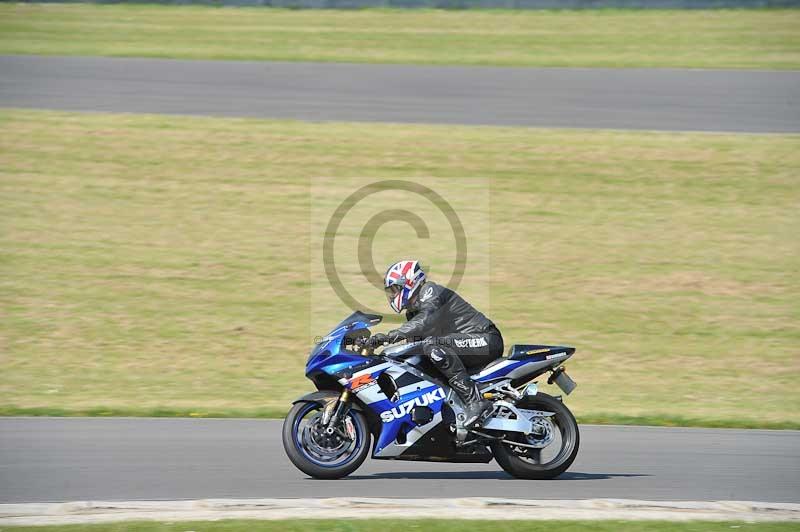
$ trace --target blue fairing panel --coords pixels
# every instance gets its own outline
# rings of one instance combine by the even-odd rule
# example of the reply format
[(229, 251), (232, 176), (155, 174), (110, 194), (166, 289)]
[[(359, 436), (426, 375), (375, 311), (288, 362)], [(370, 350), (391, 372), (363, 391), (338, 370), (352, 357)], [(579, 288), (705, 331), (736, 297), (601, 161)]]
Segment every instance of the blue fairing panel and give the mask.
[[(444, 389), (430, 382), (431, 385), (420, 390), (405, 394), (399, 398), (397, 402), (383, 401), (378, 404), (368, 405), (380, 416), (382, 423), (382, 429), (374, 450), (376, 456), (382, 456), (385, 448), (394, 442), (401, 431), (413, 430), (416, 426), (411, 419), (411, 412), (415, 406), (426, 406), (431, 409), (435, 417), (439, 414), (439, 419), (445, 396)], [(411, 438), (407, 438), (409, 445), (412, 443)], [(431, 425), (436, 424), (431, 421)]]
[(367, 329), (381, 320), (380, 316), (355, 312), (339, 324), (313, 348), (306, 365), (306, 375), (310, 377), (321, 372), (334, 376), (343, 371), (365, 365), (369, 363), (368, 359), (356, 353), (344, 349), (343, 340), (347, 335), (357, 331)]
[[(349, 379), (339, 380), (354, 391), (364, 408), (373, 412), (380, 428), (376, 436), (373, 452), (375, 457), (394, 457), (403, 453), (441, 421), (441, 413), (445, 398), (445, 391), (441, 386), (422, 377), (408, 372), (410, 367), (401, 362), (384, 359), (379, 359), (377, 364), (356, 370)], [(412, 419), (412, 411), (417, 407), (429, 407), (434, 418), (427, 423), (418, 426)]]

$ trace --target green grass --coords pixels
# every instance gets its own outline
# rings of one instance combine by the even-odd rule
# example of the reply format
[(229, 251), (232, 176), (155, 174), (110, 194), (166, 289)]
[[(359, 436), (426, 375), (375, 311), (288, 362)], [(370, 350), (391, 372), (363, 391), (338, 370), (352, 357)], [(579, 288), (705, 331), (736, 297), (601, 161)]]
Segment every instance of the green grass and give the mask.
[(1, 4), (0, 9), (0, 54), (90, 55), (300, 61), (574, 67), (671, 67), (756, 69), (800, 69), (800, 10), (700, 10), (464, 11), (371, 9), (358, 11), (300, 10), (257, 8), (230, 9), (190, 6)]
[[(524, 341), (576, 345), (579, 352), (566, 366), (580, 386), (567, 402), (583, 421), (777, 427), (800, 425), (800, 288), (796, 277), (800, 267), (800, 136), (591, 131), (415, 125), (327, 123), (4, 110), (0, 114), (0, 398), (1, 413), (213, 415), (280, 415), (294, 398), (312, 388), (302, 373), (312, 336), (328, 332), (311, 323), (311, 185), (327, 175), (331, 194), (351, 191), (348, 177), (423, 178), (432, 185), (463, 176), (488, 177), (491, 225), (487, 226), (491, 264), (488, 284), (492, 302), (478, 301), (504, 332), (507, 343)], [(407, 252), (442, 265), (441, 250), (400, 231), (383, 231), (374, 258), (381, 265)], [(363, 283), (358, 296), (382, 308), (383, 293)], [(462, 201), (473, 201), (475, 193), (465, 184)]]
[(184, 532), (190, 530), (198, 532), (265, 532), (280, 531), (293, 532), (308, 531), (355, 532), (381, 530), (387, 532), (405, 532), (409, 530), (435, 530), (444, 532), (468, 530), (478, 532), (493, 532), (500, 530), (511, 532), (576, 532), (580, 531), (609, 532), (728, 532), (732, 530), (739, 532), (785, 532), (798, 530), (798, 525), (794, 523), (695, 522), (625, 521), (500, 521), (426, 520), (302, 520), (280, 521), (224, 520), (212, 522), (186, 522), (170, 523), (148, 522), (127, 522), (107, 524), (19, 527), (7, 527), (13, 531), (58, 532), (86, 531), (91, 532)]

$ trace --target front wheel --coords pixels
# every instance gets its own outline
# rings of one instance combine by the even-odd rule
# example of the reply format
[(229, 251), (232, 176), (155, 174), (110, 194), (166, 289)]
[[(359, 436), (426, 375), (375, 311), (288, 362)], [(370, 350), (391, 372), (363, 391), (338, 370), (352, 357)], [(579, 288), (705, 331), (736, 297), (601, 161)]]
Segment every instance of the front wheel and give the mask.
[(562, 402), (546, 394), (540, 393), (534, 396), (528, 396), (519, 401), (516, 406), (522, 409), (549, 412), (555, 414), (551, 416), (533, 417), (535, 432), (529, 435), (518, 433), (509, 434), (505, 439), (512, 443), (496, 442), (491, 445), (495, 459), (504, 470), (516, 478), (527, 479), (552, 479), (566, 471), (577, 456), (579, 445), (579, 432), (577, 423), (573, 415)]
[(337, 479), (348, 475), (357, 469), (364, 461), (369, 451), (370, 435), (366, 419), (362, 413), (351, 409), (342, 418), (332, 432), (326, 431), (321, 422), (324, 405), (316, 402), (302, 402), (294, 405), (285, 419), (282, 432), (283, 445), (288, 457), (297, 468), (312, 477), (320, 479)]

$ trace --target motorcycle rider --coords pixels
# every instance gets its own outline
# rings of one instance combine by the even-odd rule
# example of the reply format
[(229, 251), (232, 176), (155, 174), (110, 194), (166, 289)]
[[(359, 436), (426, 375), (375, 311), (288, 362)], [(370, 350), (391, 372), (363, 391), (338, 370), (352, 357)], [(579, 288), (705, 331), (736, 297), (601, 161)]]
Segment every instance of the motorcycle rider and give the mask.
[(437, 369), (447, 378), (450, 385), (465, 404), (465, 414), (464, 427), (470, 427), (481, 421), (491, 406), (491, 402), (483, 399), (475, 383), (470, 377), (467, 370), (481, 367), (503, 355), (503, 340), (500, 332), (491, 320), (478, 311), (452, 290), (427, 280), (424, 271), (417, 260), (402, 260), (390, 266), (384, 277), (384, 288), (391, 307), (397, 314), (406, 311), (407, 322), (386, 334), (378, 333), (370, 337), (370, 345), (375, 346), (401, 341), (424, 341), (423, 351)]

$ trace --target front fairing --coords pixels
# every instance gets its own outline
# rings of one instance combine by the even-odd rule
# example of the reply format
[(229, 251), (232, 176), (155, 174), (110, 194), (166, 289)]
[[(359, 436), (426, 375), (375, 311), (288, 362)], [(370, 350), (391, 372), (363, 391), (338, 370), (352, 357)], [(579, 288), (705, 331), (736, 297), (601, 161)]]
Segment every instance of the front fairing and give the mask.
[[(449, 433), (443, 423), (443, 409), (447, 394), (446, 389), (417, 370), (398, 359), (419, 345), (399, 346), (387, 349), (395, 358), (380, 356), (364, 357), (352, 349), (352, 339), (360, 335), (368, 336), (370, 327), (380, 322), (382, 317), (356, 312), (340, 323), (313, 348), (306, 366), (306, 375), (320, 389), (340, 386), (350, 391), (368, 415), (375, 438), (373, 456), (380, 458), (392, 458), (400, 456), (413, 447), (419, 449), (432, 445), (442, 447), (433, 454), (439, 456), (447, 455), (448, 449), (445, 438)], [(425, 407), (431, 418), (428, 422), (420, 423), (412, 419), (415, 407)]]
[[(340, 323), (330, 332), (318, 342), (312, 350), (306, 365), (306, 376), (312, 378), (322, 372), (334, 376), (340, 372), (365, 363), (369, 360), (354, 351), (347, 350), (345, 338), (357, 332), (378, 324), (382, 320), (381, 316), (368, 314), (356, 311)], [(369, 336), (368, 330), (364, 335)]]

